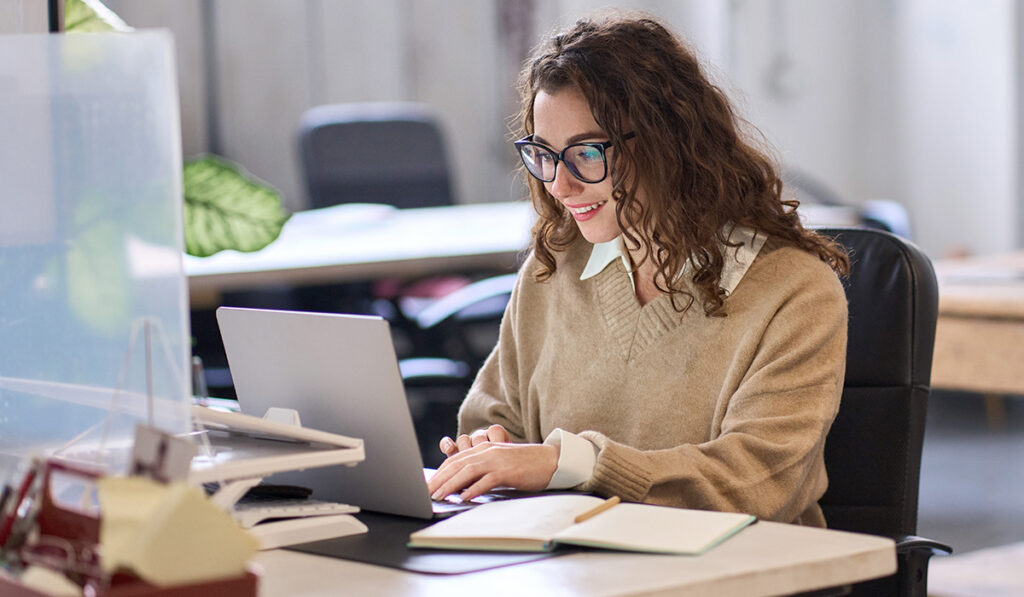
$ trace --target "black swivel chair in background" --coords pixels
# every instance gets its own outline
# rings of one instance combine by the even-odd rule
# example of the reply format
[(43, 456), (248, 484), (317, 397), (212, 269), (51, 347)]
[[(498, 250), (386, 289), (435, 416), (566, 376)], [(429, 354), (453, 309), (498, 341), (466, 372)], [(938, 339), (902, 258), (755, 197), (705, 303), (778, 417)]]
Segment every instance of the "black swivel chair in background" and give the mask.
[[(324, 105), (311, 108), (302, 115), (298, 129), (298, 155), (310, 208), (323, 208), (346, 203), (374, 203), (390, 205), (398, 209), (452, 205), (454, 201), (448, 151), (439, 121), (427, 105), (414, 103), (376, 102)], [(399, 356), (421, 358), (403, 369), (410, 372), (410, 384), (418, 387), (441, 386), (452, 388), (466, 386), (473, 372), (467, 370), (462, 358), (455, 362), (429, 343), (437, 343), (444, 333), (458, 333), (457, 327), (449, 324), (421, 328), (416, 315), (421, 309), (473, 280), (496, 272), (462, 272), (458, 275), (426, 277), (412, 280), (389, 279), (363, 283), (332, 284), (310, 287), (283, 287), (267, 290), (226, 293), (222, 301), (224, 305), (383, 315), (392, 324)], [(211, 389), (222, 395), (234, 395), (211, 311), (193, 313), (198, 353), (208, 365), (207, 376)], [(496, 328), (502, 308), (478, 314), (478, 318), (490, 318)], [(451, 339), (444, 337), (444, 344), (453, 345)]]
[(413, 103), (375, 102), (324, 105), (311, 108), (304, 113), (299, 123), (299, 153), (311, 209), (352, 202), (389, 204), (399, 208), (440, 206), (454, 204), (447, 148), (438, 121), (426, 105)]
[[(298, 154), (310, 208), (315, 209), (350, 203), (373, 203), (389, 205), (400, 209), (453, 205), (454, 197), (447, 146), (439, 121), (427, 105), (407, 102), (370, 102), (322, 105), (311, 108), (301, 116), (298, 131)], [(402, 332), (408, 332), (412, 325), (408, 318), (422, 305), (470, 282), (466, 276), (444, 276), (412, 280), (386, 279), (363, 285), (336, 285), (298, 290), (301, 303), (313, 310), (375, 313), (384, 316)]]
[(935, 553), (951, 553), (950, 547), (916, 536), (921, 457), (937, 315), (938, 289), (930, 261), (917, 247), (891, 233), (864, 228), (822, 229), (816, 231), (836, 240), (850, 251), (851, 273), (844, 281), (849, 309), (848, 344), (845, 383), (839, 413), (826, 441), (825, 458), (830, 486), (820, 502), (830, 528), (893, 537), (897, 542), (899, 569), (895, 576), (855, 585), (853, 594), (876, 597), (892, 595), (926, 597), (928, 558)]
[[(400, 209), (454, 205), (454, 198), (449, 153), (439, 120), (427, 105), (408, 102), (371, 102), (324, 105), (308, 109), (300, 119), (298, 141), (300, 162), (311, 209), (355, 202), (387, 204)], [(457, 276), (438, 276), (408, 281), (387, 280), (377, 281), (370, 287), (359, 287), (355, 291), (373, 304), (363, 310), (385, 316), (396, 327), (413, 338), (409, 356), (438, 356), (431, 346), (415, 346), (416, 340), (431, 342), (439, 340), (439, 334), (452, 326), (422, 325), (417, 316), (421, 310), (471, 282), (473, 278), (490, 276), (500, 272), (465, 272)], [(498, 320), (504, 307), (498, 302), (487, 302), (475, 305), (476, 318)], [(319, 310), (334, 310), (321, 303), (331, 293), (320, 288), (304, 290), (308, 303)]]
[[(380, 203), (402, 208), (452, 205), (453, 197), (447, 149), (437, 120), (425, 105), (410, 103), (352, 103), (317, 106), (306, 111), (300, 119), (298, 130), (299, 165), (308, 197), (309, 207), (313, 209), (348, 203)], [(410, 291), (402, 281), (390, 280), (354, 284), (332, 284), (309, 287), (280, 286), (275, 288), (224, 293), (222, 304), (231, 306), (383, 315), (393, 323), (399, 337), (399, 348), (408, 343), (410, 324), (401, 304), (405, 298), (422, 299), (424, 294), (468, 284), (469, 279), (448, 278), (422, 282)], [(195, 351), (206, 364), (208, 386), (215, 394), (233, 397), (234, 392), (212, 309), (192, 312)]]
[[(439, 465), (438, 438), (455, 431), (457, 409), (480, 365), (493, 344), (511, 285), (506, 277), (487, 278), (499, 272), (462, 272), (456, 276), (438, 276), (409, 280), (380, 280), (365, 284), (295, 289), (303, 307), (310, 310), (360, 312), (382, 315), (390, 321), (395, 336), (402, 372), (426, 465)], [(400, 209), (454, 205), (454, 195), (448, 151), (439, 121), (429, 107), (418, 103), (377, 102), (324, 105), (309, 109), (301, 116), (298, 138), (300, 162), (311, 209), (355, 202), (388, 204)], [(480, 343), (492, 345), (480, 350)], [(485, 278), (473, 284), (473, 278)]]

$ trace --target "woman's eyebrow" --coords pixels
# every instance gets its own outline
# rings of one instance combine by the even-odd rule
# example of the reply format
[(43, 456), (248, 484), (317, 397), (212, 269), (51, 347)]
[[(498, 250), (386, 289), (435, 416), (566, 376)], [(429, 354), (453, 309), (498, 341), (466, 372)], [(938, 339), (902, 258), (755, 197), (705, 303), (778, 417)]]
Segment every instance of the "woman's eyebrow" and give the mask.
[[(587, 132), (575, 135), (574, 135), (568, 139), (566, 145), (571, 145), (575, 143), (589, 139), (607, 138), (608, 134), (599, 130), (595, 132)], [(534, 134), (533, 139), (534, 142), (550, 146), (550, 143), (538, 135)]]

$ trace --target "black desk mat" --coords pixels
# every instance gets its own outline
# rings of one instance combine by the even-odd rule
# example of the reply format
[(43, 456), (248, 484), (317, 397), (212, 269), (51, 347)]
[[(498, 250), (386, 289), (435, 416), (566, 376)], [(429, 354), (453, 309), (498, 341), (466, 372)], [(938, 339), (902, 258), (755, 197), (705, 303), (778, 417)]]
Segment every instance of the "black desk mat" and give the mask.
[(528, 562), (564, 554), (573, 551), (560, 549), (556, 552), (532, 553), (510, 552), (471, 552), (429, 549), (411, 549), (407, 547), (409, 534), (436, 522), (405, 517), (367, 512), (354, 515), (369, 528), (367, 533), (290, 546), (285, 549), (323, 556), (350, 560), (422, 573), (437, 574), (460, 574)]

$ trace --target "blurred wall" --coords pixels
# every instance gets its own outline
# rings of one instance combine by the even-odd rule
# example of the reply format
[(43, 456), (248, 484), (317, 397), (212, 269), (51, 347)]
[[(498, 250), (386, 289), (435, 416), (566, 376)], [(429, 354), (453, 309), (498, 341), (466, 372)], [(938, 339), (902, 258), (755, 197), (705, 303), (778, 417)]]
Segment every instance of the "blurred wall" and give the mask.
[(729, 35), (732, 49), (727, 67), (733, 83), (733, 96), (748, 118), (770, 139), (785, 165), (816, 179), (850, 200), (874, 196), (891, 196), (897, 181), (884, 143), (893, 133), (894, 107), (892, 33), (879, 2), (819, 2), (811, 0), (770, 0), (734, 3)]
[(853, 202), (879, 197), (898, 201), (909, 211), (914, 239), (935, 259), (958, 252), (983, 253), (1009, 250), (1021, 246), (1020, 184), (1016, 176), (1018, 155), (1017, 42), (1019, 29), (1016, 4), (1009, 0), (869, 0), (834, 2), (809, 0), (734, 1), (733, 5), (729, 72), (749, 116), (778, 147), (785, 163), (811, 174)]
[[(1021, 244), (1024, 215), (1019, 208), (1017, 105), (1019, 13), (1013, 0), (631, 0), (617, 6), (644, 9), (661, 17), (695, 44), (714, 77), (735, 100), (740, 112), (765, 133), (785, 165), (821, 181), (850, 203), (879, 197), (898, 201), (909, 210), (914, 238), (935, 258), (961, 249), (976, 253), (1008, 250)], [(453, 151), (458, 202), (498, 201), (523, 195), (522, 185), (512, 177), (516, 158), (508, 146), (510, 119), (518, 108), (513, 82), (524, 57), (546, 33), (608, 3), (587, 0), (199, 0), (108, 0), (107, 4), (133, 26), (170, 26), (178, 42), (185, 154), (212, 151), (227, 156), (280, 189), (292, 210), (306, 205), (296, 162), (295, 127), (302, 112), (313, 105), (344, 101), (409, 100), (429, 103), (440, 115)]]
[(104, 4), (119, 16), (129, 25), (136, 28), (167, 28), (172, 32), (175, 41), (181, 116), (183, 152), (185, 156), (192, 156), (209, 151), (208, 118), (205, 102), (206, 92), (205, 48), (202, 29), (202, 0), (157, 0), (142, 2), (126, 0), (104, 0)]
[(994, 252), (1022, 246), (1022, 236), (1018, 221), (1022, 198), (1016, 168), (1021, 140), (1017, 134), (1020, 101), (1018, 97), (1017, 4), (1011, 0), (906, 0), (897, 15), (901, 93), (898, 112), (902, 126), (897, 162), (903, 174), (902, 196), (917, 221), (918, 239), (926, 248), (944, 252), (962, 247), (971, 252)]
[(47, 3), (42, 0), (0, 0), (0, 34), (33, 33), (46, 33), (48, 29), (48, 14)]

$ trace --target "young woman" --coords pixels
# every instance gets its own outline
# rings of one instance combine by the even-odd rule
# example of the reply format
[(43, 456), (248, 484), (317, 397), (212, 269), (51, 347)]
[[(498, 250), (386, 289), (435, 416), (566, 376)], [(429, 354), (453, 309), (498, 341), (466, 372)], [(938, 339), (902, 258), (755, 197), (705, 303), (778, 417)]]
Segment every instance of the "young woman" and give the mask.
[(500, 338), (459, 411), (459, 438), (440, 440), (447, 458), (429, 483), (435, 499), (458, 492), (467, 500), (500, 485), (530, 490), (571, 488), (626, 500), (683, 507), (746, 512), (765, 519), (824, 526), (818, 501), (828, 484), (823, 462), (823, 444), (839, 405), (845, 362), (847, 304), (838, 276), (849, 267), (845, 252), (801, 226), (794, 202), (781, 200), (781, 181), (773, 163), (747, 139), (725, 95), (706, 78), (693, 52), (663, 26), (649, 17), (616, 14), (579, 22), (543, 45), (521, 74), (523, 139), (514, 142), (523, 160), (537, 214), (532, 250), (522, 269), (501, 325)]

